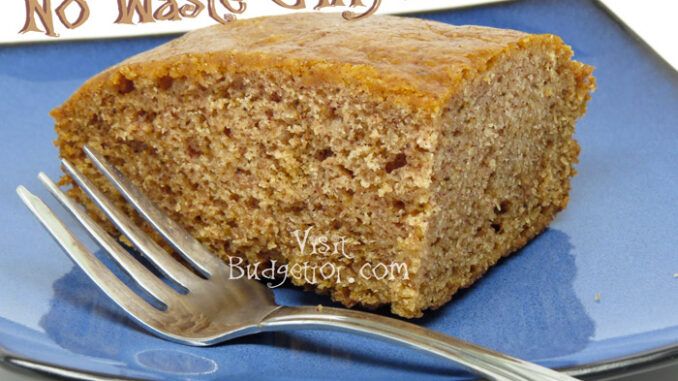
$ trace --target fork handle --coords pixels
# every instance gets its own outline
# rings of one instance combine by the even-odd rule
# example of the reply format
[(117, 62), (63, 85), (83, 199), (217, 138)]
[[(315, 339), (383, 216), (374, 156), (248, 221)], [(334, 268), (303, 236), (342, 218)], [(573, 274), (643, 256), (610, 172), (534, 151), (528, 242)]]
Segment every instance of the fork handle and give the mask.
[(359, 311), (338, 308), (310, 306), (306, 307), (282, 307), (276, 310), (261, 323), (260, 328), (264, 331), (276, 331), (321, 329), (350, 332), (378, 338), (398, 343), (451, 360), (490, 380), (501, 381), (572, 381), (577, 379), (541, 366), (511, 357), (419, 326), (396, 319)]

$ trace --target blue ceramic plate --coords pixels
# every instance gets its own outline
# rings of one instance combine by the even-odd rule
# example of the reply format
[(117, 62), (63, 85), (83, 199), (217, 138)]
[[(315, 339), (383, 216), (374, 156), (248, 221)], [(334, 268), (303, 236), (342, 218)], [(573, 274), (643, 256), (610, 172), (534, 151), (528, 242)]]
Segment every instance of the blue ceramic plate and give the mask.
[[(446, 306), (416, 322), (426, 327), (551, 367), (574, 368), (581, 373), (598, 372), (605, 363), (618, 366), (667, 355), (678, 348), (678, 255), (678, 75), (592, 2), (574, 1), (524, 1), (486, 7), (419, 15), (426, 18), (458, 24), (477, 24), (560, 35), (576, 50), (576, 58), (597, 67), (598, 88), (576, 133), (583, 150), (568, 209), (562, 212), (548, 230), (515, 255), (501, 263), (471, 288)], [(63, 102), (87, 78), (130, 55), (166, 42), (169, 38), (160, 38), (0, 47), (0, 162), (3, 166), (0, 187), (0, 343), (7, 360), (27, 366), (49, 365), (52, 371), (63, 368), (124, 378), (158, 379), (346, 379), (360, 374), (360, 379), (423, 380), (468, 376), (452, 364), (389, 344), (348, 335), (323, 332), (264, 334), (209, 348), (194, 348), (163, 341), (140, 330), (85, 277), (56, 246), (13, 193), (18, 184), (26, 185), (60, 210), (34, 177), (42, 169), (55, 179), (60, 173), (49, 110)], [(328, 304), (329, 300), (293, 289), (277, 289), (276, 298), (286, 304)]]

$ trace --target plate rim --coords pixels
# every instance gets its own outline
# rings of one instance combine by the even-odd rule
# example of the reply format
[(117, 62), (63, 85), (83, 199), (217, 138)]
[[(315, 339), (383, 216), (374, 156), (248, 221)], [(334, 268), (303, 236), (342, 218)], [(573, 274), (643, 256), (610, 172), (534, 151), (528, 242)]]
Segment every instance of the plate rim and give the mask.
[[(560, 368), (555, 369), (574, 377), (601, 378), (607, 378), (637, 371), (647, 370), (658, 367), (678, 358), (678, 343), (631, 355), (577, 366)], [(25, 357), (11, 352), (0, 345), (0, 366), (11, 372), (23, 371), (28, 373), (54, 377), (60, 377), (67, 380), (119, 381), (145, 381), (149, 379), (122, 376), (67, 367)]]

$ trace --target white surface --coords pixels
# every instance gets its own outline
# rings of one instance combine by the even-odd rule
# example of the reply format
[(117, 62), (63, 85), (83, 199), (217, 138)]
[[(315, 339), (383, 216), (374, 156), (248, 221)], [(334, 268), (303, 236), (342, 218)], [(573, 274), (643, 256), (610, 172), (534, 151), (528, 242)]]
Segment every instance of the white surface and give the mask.
[[(27, 19), (26, 0), (13, 0), (5, 4), (0, 16), (0, 43), (17, 43), (41, 41), (57, 41), (161, 34), (183, 32), (217, 23), (205, 8), (196, 18), (183, 18), (178, 21), (158, 21), (150, 23), (136, 23), (132, 25), (115, 23), (119, 13), (116, 0), (84, 0), (89, 6), (89, 18), (80, 26), (74, 29), (69, 29), (62, 25), (54, 11), (67, 0), (52, 0), (52, 16), (55, 32), (60, 36), (52, 37), (40, 32), (19, 33)], [(598, 0), (666, 60), (678, 71), (678, 23), (675, 19), (678, 14), (678, 0)], [(505, 0), (383, 0), (377, 13), (386, 14), (393, 14), (468, 6)], [(246, 12), (236, 17), (246, 18), (294, 12), (277, 5), (271, 0), (248, 0)], [(77, 18), (80, 10), (77, 1), (72, 1), (66, 9), (66, 18), (72, 22)], [(362, 0), (366, 6), (352, 9), (358, 13), (364, 13), (376, 0)], [(313, 11), (313, 7), (321, 0), (305, 0), (305, 11)], [(218, 14), (223, 15), (229, 13), (222, 5), (215, 5)], [(323, 10), (338, 12), (348, 10), (348, 7), (336, 7)], [(159, 0), (151, 0), (154, 12), (163, 2)], [(189, 4), (189, 0), (176, 0), (179, 7)], [(44, 30), (42, 23), (36, 15), (35, 20), (39, 29)], [(293, 0), (281, 0), (290, 5)], [(203, 4), (208, 4), (208, 0), (199, 0)], [(31, 0), (41, 4), (43, 0)], [(344, 0), (348, 5), (351, 0)]]
[[(5, 1), (0, 17), (0, 43), (17, 43), (39, 41), (59, 41), (73, 39), (117, 37), (183, 32), (217, 23), (209, 14), (207, 7), (196, 18), (186, 18), (176, 21), (158, 21), (150, 23), (120, 24), (115, 23), (119, 13), (117, 0), (85, 0), (89, 7), (89, 18), (80, 26), (74, 29), (69, 29), (62, 25), (54, 10), (52, 16), (55, 31), (60, 37), (50, 37), (38, 32), (19, 33), (27, 19), (26, 0)], [(392, 14), (449, 8), (496, 2), (505, 0), (383, 0), (377, 12), (383, 14)], [(244, 14), (236, 16), (241, 19), (267, 15), (281, 14), (301, 11), (291, 11), (280, 6), (269, 0), (249, 0)], [(74, 22), (78, 17), (80, 9), (75, 0), (64, 9), (69, 22)], [(364, 7), (352, 8), (354, 12), (361, 14), (374, 4), (374, 0), (363, 0)], [(313, 10), (320, 0), (306, 0), (305, 13)], [(51, 0), (53, 10), (58, 8), (65, 0)], [(221, 16), (229, 12), (222, 6), (217, 4), (216, 9)], [(325, 9), (336, 12), (349, 10), (348, 6)], [(157, 0), (151, 0), (154, 12), (163, 2)], [(44, 31), (43, 25), (39, 18), (35, 16), (36, 25)], [(190, 3), (186, 0), (176, 0), (179, 7)], [(282, 0), (287, 4), (294, 4), (293, 0)], [(201, 4), (207, 4), (209, 0), (201, 0)], [(345, 0), (344, 4), (350, 4), (350, 0)], [(42, 5), (42, 0), (36, 2)], [(230, 4), (237, 4), (234, 0)], [(132, 20), (137, 21), (136, 17)]]
[(629, 27), (671, 65), (674, 69), (678, 70), (678, 0), (646, 0), (642, 1), (632, 0), (600, 0), (606, 7)]

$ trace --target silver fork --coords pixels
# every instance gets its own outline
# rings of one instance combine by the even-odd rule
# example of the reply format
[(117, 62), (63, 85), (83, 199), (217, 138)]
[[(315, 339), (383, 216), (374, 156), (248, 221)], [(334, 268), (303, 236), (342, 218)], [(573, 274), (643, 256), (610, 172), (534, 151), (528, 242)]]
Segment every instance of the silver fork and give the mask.
[(540, 366), (480, 347), (422, 327), (396, 319), (354, 310), (315, 306), (294, 307), (276, 305), (272, 290), (259, 282), (234, 275), (231, 268), (211, 254), (196, 240), (181, 227), (170, 219), (97, 152), (85, 146), (84, 152), (95, 165), (116, 187), (127, 200), (202, 277), (178, 262), (142, 231), (69, 162), (62, 160), (64, 169), (133, 244), (163, 275), (183, 288), (185, 292), (180, 292), (166, 283), (124, 249), (113, 237), (108, 234), (73, 200), (67, 196), (43, 173), (38, 174), (39, 179), (67, 210), (72, 213), (94, 239), (141, 288), (163, 305), (151, 303), (128, 287), (89, 251), (42, 201), (21, 185), (16, 189), (19, 196), (73, 261), (118, 305), (146, 329), (169, 340), (188, 345), (203, 346), (224, 342), (237, 337), (264, 332), (304, 329), (322, 329), (352, 332), (403, 344), (456, 362), (474, 372), (491, 380), (512, 381), (576, 380), (571, 377)]

